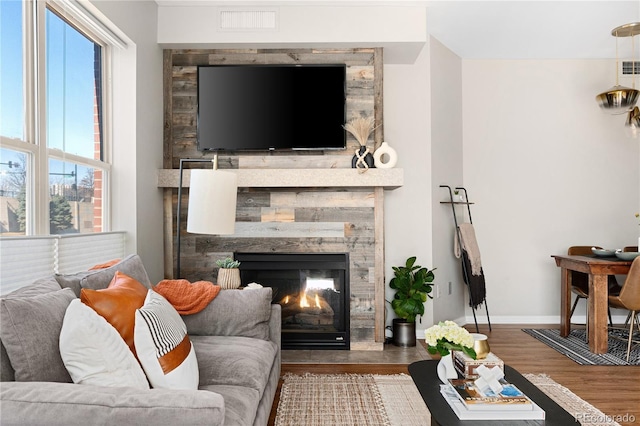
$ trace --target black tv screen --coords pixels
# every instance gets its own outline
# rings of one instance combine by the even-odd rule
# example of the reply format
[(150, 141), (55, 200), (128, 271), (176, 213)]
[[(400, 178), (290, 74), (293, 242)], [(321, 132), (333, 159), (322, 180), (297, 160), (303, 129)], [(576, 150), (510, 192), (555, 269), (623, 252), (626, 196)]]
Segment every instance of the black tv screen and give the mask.
[(199, 151), (291, 150), (344, 149), (346, 141), (344, 127), (346, 112), (346, 66), (342, 64), (332, 65), (221, 65), (199, 66), (197, 71), (198, 97), (197, 142)]

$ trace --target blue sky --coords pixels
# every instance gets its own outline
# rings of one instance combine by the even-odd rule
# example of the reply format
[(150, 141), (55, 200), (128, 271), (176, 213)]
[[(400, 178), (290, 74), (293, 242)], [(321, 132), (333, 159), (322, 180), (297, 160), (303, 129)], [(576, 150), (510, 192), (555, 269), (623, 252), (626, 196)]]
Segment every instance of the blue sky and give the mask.
[[(47, 142), (49, 147), (57, 148), (66, 152), (93, 158), (93, 100), (94, 44), (51, 12), (47, 11), (46, 25), (47, 127)], [(24, 107), (23, 93), (22, 14), (22, 2), (14, 0), (0, 0), (0, 134), (6, 137), (23, 139)], [(75, 168), (72, 164), (50, 161), (51, 173), (68, 173)], [(10, 158), (9, 151), (2, 149), (0, 153), (0, 163), (16, 159)]]

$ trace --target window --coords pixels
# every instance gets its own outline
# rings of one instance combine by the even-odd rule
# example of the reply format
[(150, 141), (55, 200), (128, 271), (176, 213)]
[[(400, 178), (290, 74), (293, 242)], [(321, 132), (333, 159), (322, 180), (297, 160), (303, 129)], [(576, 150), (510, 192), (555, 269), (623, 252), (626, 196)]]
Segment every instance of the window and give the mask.
[(83, 15), (73, 1), (11, 1), (0, 1), (0, 148), (0, 236), (91, 233), (108, 231), (108, 191), (110, 167), (105, 132), (105, 101), (108, 96), (104, 85), (111, 46), (96, 36), (85, 24), (93, 18)]

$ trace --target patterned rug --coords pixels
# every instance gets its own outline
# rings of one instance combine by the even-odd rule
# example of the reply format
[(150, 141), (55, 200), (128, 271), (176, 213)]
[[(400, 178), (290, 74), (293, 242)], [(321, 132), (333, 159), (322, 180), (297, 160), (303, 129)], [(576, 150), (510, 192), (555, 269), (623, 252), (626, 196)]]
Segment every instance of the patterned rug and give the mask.
[[(353, 426), (422, 426), (431, 424), (430, 414), (410, 376), (405, 374), (386, 375), (358, 374), (319, 375), (313, 374), (295, 375), (289, 373), (284, 375), (274, 426), (324, 426), (328, 425)], [(606, 425), (611, 426), (620, 426), (599, 410), (544, 374), (524, 374), (524, 376), (574, 417), (590, 418), (590, 426)]]
[(611, 331), (608, 341), (608, 353), (604, 354), (595, 354), (589, 351), (588, 345), (586, 342), (586, 331), (583, 329), (575, 329), (571, 330), (570, 335), (565, 338), (560, 336), (558, 327), (551, 329), (523, 329), (521, 330), (581, 365), (640, 365), (640, 346), (632, 347), (629, 362), (626, 361), (627, 342), (611, 337), (615, 333), (620, 337), (624, 339), (628, 336), (628, 332), (622, 331)]
[(405, 374), (388, 375), (354, 374), (321, 375), (309, 374), (299, 375), (285, 374), (274, 426), (323, 426), (327, 425), (356, 426), (422, 426), (430, 424), (430, 414), (410, 376)]
[(619, 423), (615, 422), (612, 417), (605, 414), (590, 404), (583, 400), (568, 389), (554, 381), (548, 376), (544, 374), (523, 374), (523, 376), (537, 387), (580, 422), (592, 426), (620, 426)]

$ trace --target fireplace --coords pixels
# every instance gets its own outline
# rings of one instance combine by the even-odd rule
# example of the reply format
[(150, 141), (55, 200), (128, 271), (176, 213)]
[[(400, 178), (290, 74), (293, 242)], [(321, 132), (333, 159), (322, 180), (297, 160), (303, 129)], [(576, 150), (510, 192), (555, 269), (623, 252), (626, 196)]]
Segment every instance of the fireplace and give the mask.
[(244, 285), (254, 282), (273, 289), (273, 302), (282, 305), (282, 349), (350, 349), (349, 296), (349, 258), (347, 253), (307, 253), (303, 254), (293, 253), (235, 253), (233, 258), (241, 262), (240, 266), (241, 280)]

